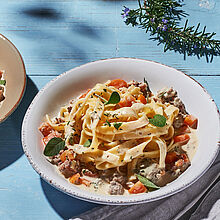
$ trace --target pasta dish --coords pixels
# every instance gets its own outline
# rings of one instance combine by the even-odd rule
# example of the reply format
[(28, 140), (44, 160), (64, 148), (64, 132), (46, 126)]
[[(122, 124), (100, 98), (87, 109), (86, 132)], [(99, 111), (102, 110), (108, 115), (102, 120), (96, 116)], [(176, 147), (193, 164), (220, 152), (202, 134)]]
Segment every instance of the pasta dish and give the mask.
[(121, 79), (117, 79), (97, 84), (92, 88), (78, 97), (70, 101), (69, 104), (61, 108), (57, 117), (53, 118), (46, 114), (46, 120), (42, 124), (39, 129), (43, 135), (44, 154), (52, 164), (56, 166), (61, 174), (71, 183), (88, 190), (111, 195), (121, 195), (143, 193), (158, 189), (177, 178), (180, 175), (190, 166), (190, 162), (196, 150), (197, 144), (196, 130), (198, 121), (193, 115), (188, 114), (184, 105), (173, 88), (165, 88), (153, 94), (146, 80), (142, 82), (131, 81), (127, 82)]
[(6, 79), (5, 81), (3, 78), (4, 71), (2, 70), (0, 70), (0, 107), (1, 105), (1, 104), (5, 98), (4, 94), (5, 92)]

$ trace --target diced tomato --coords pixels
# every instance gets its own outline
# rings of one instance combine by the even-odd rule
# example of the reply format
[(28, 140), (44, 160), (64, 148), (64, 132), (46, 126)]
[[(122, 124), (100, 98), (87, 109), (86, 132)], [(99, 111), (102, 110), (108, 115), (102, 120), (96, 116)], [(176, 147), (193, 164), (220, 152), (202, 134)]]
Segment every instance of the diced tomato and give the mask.
[(128, 96), (123, 97), (119, 103), (119, 106), (122, 107), (131, 107), (134, 102), (136, 102), (136, 100), (132, 95), (128, 95)]
[(73, 160), (75, 159), (74, 154), (71, 152), (67, 150), (63, 152), (60, 156), (61, 161), (64, 162), (67, 158), (68, 156), (68, 159), (72, 161)]
[(68, 151), (64, 151), (60, 156), (61, 161), (64, 162), (66, 160), (67, 152)]
[(143, 185), (145, 184), (143, 184), (139, 181), (133, 185), (128, 191), (129, 193), (134, 194), (143, 193), (147, 191), (147, 188)]
[(75, 159), (74, 153), (69, 151), (68, 150), (68, 154), (67, 155), (69, 160), (71, 160), (71, 161)]
[(79, 98), (85, 98), (87, 94), (92, 90), (90, 89), (88, 89), (85, 93), (80, 96)]
[(169, 152), (166, 156), (165, 162), (166, 164), (170, 164), (178, 160), (178, 156), (176, 152)]
[(113, 79), (115, 80), (111, 80), (111, 82), (107, 85), (109, 86), (113, 86), (118, 89), (122, 87), (126, 87), (127, 89), (128, 85), (127, 82), (123, 81), (125, 80), (119, 79)]
[(187, 134), (183, 134), (181, 135), (175, 136), (174, 138), (174, 142), (177, 143), (184, 144), (188, 143), (189, 139), (190, 141), (190, 136)]
[(191, 115), (187, 115), (184, 120), (184, 124), (185, 124), (191, 127), (192, 128), (196, 129), (198, 124), (198, 120), (195, 116)]
[(44, 137), (48, 136), (53, 130), (54, 132), (54, 130), (50, 125), (49, 123), (45, 122), (44, 123), (43, 122), (39, 128), (39, 130), (43, 135)]
[(62, 137), (62, 134), (54, 130), (49, 134), (49, 135), (43, 138), (43, 142), (46, 147), (47, 144), (52, 138), (57, 137)]
[(147, 101), (145, 97), (143, 96), (145, 95), (139, 95), (138, 97), (138, 101), (139, 99), (141, 103), (146, 104), (147, 104)]
[(87, 180), (88, 179), (81, 178), (81, 180), (82, 184), (83, 184), (88, 187), (89, 186), (91, 185), (91, 181)]
[(78, 185), (82, 183), (82, 181), (80, 177), (80, 175), (81, 174), (78, 173), (74, 174), (71, 178), (70, 176), (69, 181), (73, 184), (74, 184)]

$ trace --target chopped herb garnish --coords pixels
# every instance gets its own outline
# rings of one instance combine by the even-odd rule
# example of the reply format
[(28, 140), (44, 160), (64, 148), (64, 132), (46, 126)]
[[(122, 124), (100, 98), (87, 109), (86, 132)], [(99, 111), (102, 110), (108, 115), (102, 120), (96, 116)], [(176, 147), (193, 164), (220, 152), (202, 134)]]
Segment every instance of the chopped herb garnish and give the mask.
[(122, 124), (122, 122), (116, 123), (117, 122), (113, 123), (113, 125), (118, 131), (119, 128)]
[(106, 112), (104, 112), (104, 115), (108, 117), (109, 115), (110, 117), (110, 113)]
[(147, 187), (155, 189), (159, 189), (161, 187), (159, 187), (146, 178), (138, 174), (137, 175), (137, 176), (140, 182), (146, 186)]
[(90, 147), (91, 143), (92, 143), (92, 139), (88, 139), (84, 144), (83, 146), (86, 147)]
[(162, 93), (157, 97), (162, 98), (166, 92), (164, 92)]
[(118, 119), (117, 115), (119, 114), (116, 113), (112, 115), (113, 119), (115, 117), (117, 119)]
[(133, 158), (131, 155), (130, 157), (131, 161)]
[(55, 137), (51, 139), (50, 139), (45, 148), (43, 153), (44, 153), (45, 156), (53, 156), (57, 155), (60, 151), (61, 149), (62, 151), (65, 147), (65, 141), (61, 138)]
[(120, 95), (117, 93), (119, 92), (113, 91), (108, 101), (104, 103), (106, 104), (104, 105), (111, 104), (116, 104), (120, 102)]
[(69, 122), (68, 120), (67, 125), (69, 125), (70, 121)]
[(74, 145), (73, 133), (71, 133), (69, 139), (69, 143), (70, 145)]
[(166, 124), (166, 119), (163, 115), (157, 114), (155, 114), (153, 119), (149, 119), (149, 122), (155, 126), (158, 127), (164, 127)]
[(0, 80), (0, 85), (6, 85), (6, 80)]
[(111, 127), (111, 125), (109, 121), (107, 119), (105, 125), (109, 125), (107, 126)]
[(82, 169), (82, 173), (85, 174), (86, 170), (87, 169)]

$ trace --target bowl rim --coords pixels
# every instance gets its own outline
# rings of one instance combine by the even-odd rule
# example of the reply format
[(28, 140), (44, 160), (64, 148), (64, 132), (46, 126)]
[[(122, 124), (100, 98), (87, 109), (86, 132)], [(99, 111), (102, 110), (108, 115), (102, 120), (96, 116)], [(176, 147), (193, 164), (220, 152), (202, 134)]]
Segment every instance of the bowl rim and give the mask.
[(24, 81), (21, 93), (20, 94), (19, 98), (15, 104), (13, 106), (4, 116), (0, 118), (0, 125), (3, 122), (13, 113), (20, 103), (24, 95), (24, 94), (26, 87), (26, 83), (27, 79), (26, 74), (26, 70), (24, 62), (22, 57), (19, 51), (13, 43), (6, 37), (2, 34), (0, 34), (0, 39), (1, 37), (4, 41), (5, 39), (7, 43), (14, 48), (20, 58), (22, 64), (23, 70)]
[(24, 152), (28, 159), (28, 160), (35, 171), (48, 183), (58, 190), (67, 194), (71, 196), (82, 200), (99, 204), (114, 205), (127, 205), (140, 204), (154, 201), (168, 197), (181, 191), (185, 189), (197, 181), (211, 166), (215, 160), (217, 156), (220, 151), (219, 147), (220, 143), (220, 132), (218, 135), (217, 142), (215, 146), (215, 150), (212, 158), (209, 162), (207, 166), (200, 174), (195, 177), (189, 182), (178, 189), (169, 192), (163, 195), (159, 195), (152, 198), (144, 199), (137, 199), (130, 197), (129, 201), (123, 201), (119, 199), (113, 201), (106, 199), (104, 200), (96, 198), (100, 195), (98, 194), (92, 198), (88, 196), (83, 192), (79, 194), (68, 188), (60, 185), (54, 181), (48, 178), (48, 176), (41, 172), (37, 165), (33, 162), (31, 154), (28, 152), (28, 148), (25, 139), (25, 129), (27, 126), (27, 120), (31, 110), (32, 106), (43, 91), (50, 87), (56, 81), (60, 78), (72, 71), (87, 65), (104, 61), (119, 60), (128, 59), (133, 60), (146, 61), (152, 63), (158, 64), (172, 69), (182, 74), (183, 74), (191, 79), (200, 86), (207, 95), (210, 100), (214, 105), (218, 118), (218, 122), (220, 125), (220, 113), (216, 104), (214, 100), (204, 87), (196, 80), (182, 71), (178, 70), (173, 67), (154, 61), (150, 60), (137, 58), (127, 57), (113, 57), (115, 58), (101, 59), (97, 60), (80, 65), (59, 75), (47, 83), (38, 93), (34, 98), (28, 108), (23, 121), (21, 133), (22, 139), (22, 144)]

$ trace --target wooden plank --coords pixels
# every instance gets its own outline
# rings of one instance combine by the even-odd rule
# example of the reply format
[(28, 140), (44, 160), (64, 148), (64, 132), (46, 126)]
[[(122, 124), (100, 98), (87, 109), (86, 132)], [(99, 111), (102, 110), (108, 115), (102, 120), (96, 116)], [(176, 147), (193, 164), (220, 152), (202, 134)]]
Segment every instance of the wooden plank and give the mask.
[[(148, 40), (149, 36), (143, 30), (126, 26), (121, 17), (121, 10), (124, 4), (132, 8), (137, 7), (137, 1), (114, 1), (92, 0), (60, 1), (19, 1), (11, 0), (13, 1), (1, 3), (2, 12), (0, 15), (1, 24), (0, 31), (12, 40), (21, 52), (24, 58), (27, 69), (28, 75), (57, 75), (76, 66), (87, 62), (104, 58), (117, 57), (136, 57), (158, 61), (184, 71), (191, 75), (220, 75), (219, 69), (220, 57), (215, 58), (212, 64), (207, 64), (204, 57), (200, 61), (195, 57), (189, 57), (184, 61), (183, 56), (177, 53), (171, 52), (164, 53), (162, 45), (157, 46), (156, 42)], [(203, 24), (208, 26), (208, 30), (217, 32), (217, 38), (220, 38), (220, 28), (218, 21), (220, 18), (218, 11), (220, 3), (216, 2), (215, 7), (209, 10), (200, 7), (198, 1), (187, 1), (185, 8), (190, 15), (190, 24), (195, 24), (199, 21)]]

